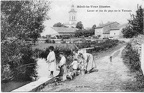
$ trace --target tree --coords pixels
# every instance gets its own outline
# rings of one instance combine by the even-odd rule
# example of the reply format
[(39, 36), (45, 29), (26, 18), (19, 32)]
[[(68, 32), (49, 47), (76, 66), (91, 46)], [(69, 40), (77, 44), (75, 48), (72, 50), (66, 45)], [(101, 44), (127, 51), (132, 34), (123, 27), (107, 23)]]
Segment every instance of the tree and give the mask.
[(61, 23), (59, 22), (55, 24), (54, 23), (53, 27), (66, 27)]
[(82, 22), (81, 21), (76, 24), (76, 28), (81, 29), (83, 29), (84, 28)]
[[(3, 55), (1, 57), (2, 73), (2, 80), (5, 79), (9, 79), (6, 77), (11, 77), (11, 74), (14, 80), (30, 80), (33, 78), (31, 77), (35, 75), (36, 62), (34, 58), (32, 49), (31, 45), (28, 44), (24, 41), (29, 38), (33, 39), (34, 43), (40, 35), (44, 28), (43, 21), (50, 18), (46, 16), (49, 9), (49, 4), (51, 3), (38, 0), (36, 1), (32, 0), (30, 1), (2, 1), (1, 4), (1, 28), (2, 44), (1, 42), (2, 48), (2, 53)], [(9, 68), (11, 72), (5, 76), (4, 74), (7, 73), (4, 69), (6, 65), (10, 65), (10, 68)], [(7, 41), (7, 37), (15, 37), (18, 39), (11, 41)]]
[(94, 35), (94, 30), (92, 29), (87, 30), (83, 30), (79, 29), (81, 30), (77, 30), (75, 34), (76, 37), (85, 36), (86, 37)]
[(129, 21), (129, 27), (128, 25), (125, 29), (124, 28), (122, 32), (124, 37), (129, 38), (133, 38), (131, 37), (136, 36), (140, 34), (144, 34), (143, 29), (143, 14), (144, 8), (143, 10), (141, 6), (138, 6), (138, 8), (136, 12), (136, 15), (132, 14), (131, 16), (131, 20), (127, 20)]
[(50, 19), (47, 17), (47, 13), (49, 9), (49, 4), (51, 3), (47, 2), (37, 1), (31, 0), (33, 1), (3, 1), (1, 2), (2, 18), (2, 40), (7, 38), (8, 37), (17, 37), (17, 38), (25, 40), (25, 39), (30, 38), (36, 41), (38, 37), (39, 37), (41, 32), (42, 32), (44, 28), (43, 21), (46, 19)]
[(130, 38), (131, 38), (135, 35), (135, 31), (134, 33), (131, 27), (132, 26), (127, 26), (127, 27), (122, 29), (123, 37)]
[(94, 24), (92, 27), (92, 29), (96, 30), (94, 29), (96, 29), (96, 25)]

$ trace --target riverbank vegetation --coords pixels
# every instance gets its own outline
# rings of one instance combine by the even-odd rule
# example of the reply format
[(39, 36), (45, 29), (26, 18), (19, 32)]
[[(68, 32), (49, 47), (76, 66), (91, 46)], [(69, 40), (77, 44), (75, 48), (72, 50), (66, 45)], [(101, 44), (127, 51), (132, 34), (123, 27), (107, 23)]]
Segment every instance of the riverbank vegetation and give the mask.
[(133, 72), (136, 71), (140, 71), (141, 69), (140, 60), (139, 56), (140, 58), (140, 56), (137, 51), (133, 49), (130, 43), (128, 43), (123, 51), (123, 57), (122, 55), (123, 61), (128, 68)]
[(26, 39), (30, 39), (35, 43), (40, 35), (44, 28), (43, 21), (46, 19), (50, 19), (47, 17), (47, 13), (49, 10), (49, 2), (30, 0), (32, 1), (2, 1), (1, 4), (1, 34), (2, 44), (1, 42), (2, 49), (1, 62), (2, 70), (2, 74), (1, 76), (2, 82), (9, 81), (31, 81), (36, 75), (35, 71), (36, 63), (36, 62), (33, 56), (33, 52), (31, 46), (33, 44), (30, 44), (26, 43)]
[(130, 89), (133, 91), (137, 91), (137, 89), (141, 89), (138, 91), (143, 91), (144, 83), (144, 76), (141, 68), (140, 55), (137, 50), (133, 49), (133, 45), (132, 47), (131, 43), (128, 43), (122, 53), (122, 56), (124, 64), (126, 65), (129, 70), (129, 73), (131, 73), (135, 79), (132, 83), (129, 82), (127, 83), (125, 88)]

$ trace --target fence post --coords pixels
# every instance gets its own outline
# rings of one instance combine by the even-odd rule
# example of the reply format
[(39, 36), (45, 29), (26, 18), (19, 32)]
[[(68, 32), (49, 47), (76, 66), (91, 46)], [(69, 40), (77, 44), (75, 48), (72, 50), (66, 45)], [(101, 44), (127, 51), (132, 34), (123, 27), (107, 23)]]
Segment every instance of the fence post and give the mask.
[(143, 72), (144, 75), (144, 44), (142, 44), (141, 47), (141, 68)]

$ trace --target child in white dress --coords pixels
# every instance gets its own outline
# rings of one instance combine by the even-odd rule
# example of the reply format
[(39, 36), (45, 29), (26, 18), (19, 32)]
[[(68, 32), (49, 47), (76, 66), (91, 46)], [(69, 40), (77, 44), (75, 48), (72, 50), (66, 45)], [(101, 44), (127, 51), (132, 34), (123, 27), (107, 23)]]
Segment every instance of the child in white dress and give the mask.
[(54, 47), (52, 46), (50, 46), (49, 49), (50, 52), (47, 57), (48, 68), (50, 72), (50, 76), (53, 77), (54, 70), (55, 72), (56, 70), (56, 59), (54, 51)]

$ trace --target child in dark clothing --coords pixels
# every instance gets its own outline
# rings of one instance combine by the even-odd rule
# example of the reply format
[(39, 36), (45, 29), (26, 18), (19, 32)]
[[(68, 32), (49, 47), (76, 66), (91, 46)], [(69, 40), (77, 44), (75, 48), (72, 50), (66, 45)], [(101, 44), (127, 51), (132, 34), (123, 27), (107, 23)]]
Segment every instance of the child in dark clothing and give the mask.
[(110, 62), (112, 62), (112, 56), (110, 56)]

